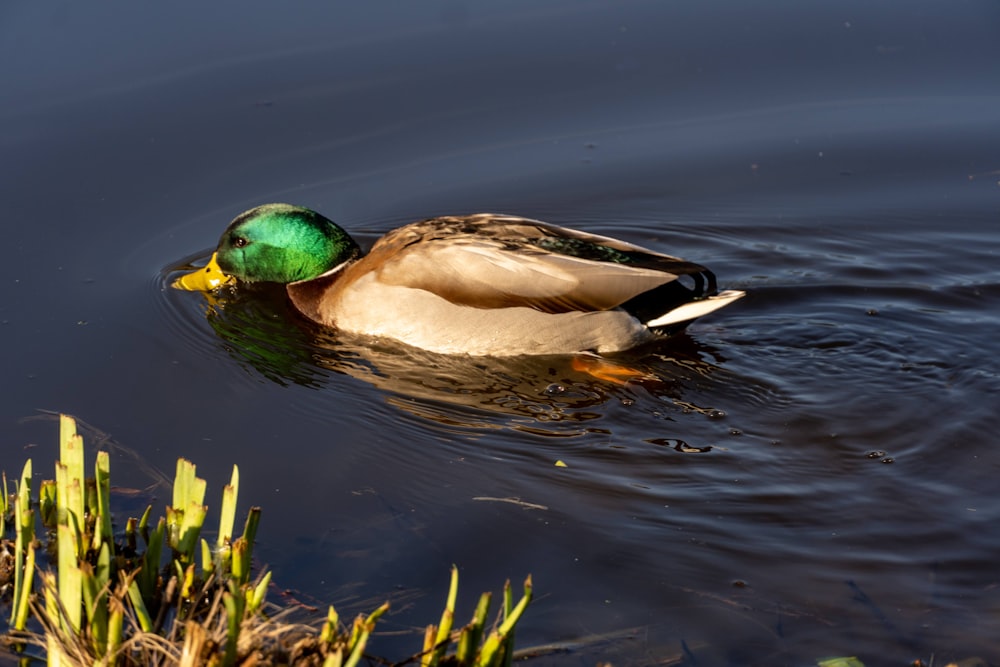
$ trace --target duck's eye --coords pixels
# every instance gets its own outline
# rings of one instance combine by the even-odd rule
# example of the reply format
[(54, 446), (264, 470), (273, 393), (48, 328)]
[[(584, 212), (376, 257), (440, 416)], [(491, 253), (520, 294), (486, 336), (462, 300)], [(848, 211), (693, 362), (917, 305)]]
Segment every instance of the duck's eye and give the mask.
[(237, 248), (242, 248), (248, 245), (249, 241), (244, 237), (235, 237), (232, 242), (233, 246)]

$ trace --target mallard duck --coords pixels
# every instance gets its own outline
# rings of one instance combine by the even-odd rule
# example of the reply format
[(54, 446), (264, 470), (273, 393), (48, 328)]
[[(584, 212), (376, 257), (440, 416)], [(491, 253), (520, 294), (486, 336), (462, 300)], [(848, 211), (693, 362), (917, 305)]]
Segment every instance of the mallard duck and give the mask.
[(209, 289), (231, 281), (283, 283), (294, 307), (311, 320), (344, 331), (396, 340), (438, 353), (500, 356), (621, 351), (653, 340), (745, 296), (738, 290), (717, 291), (715, 275), (703, 266), (614, 239), (514, 216), (491, 214), (433, 218), (409, 224), (385, 234), (365, 255), (345, 230), (313, 210), (287, 204), (265, 204), (240, 214), (226, 227), (208, 267), (179, 281), (179, 288)]

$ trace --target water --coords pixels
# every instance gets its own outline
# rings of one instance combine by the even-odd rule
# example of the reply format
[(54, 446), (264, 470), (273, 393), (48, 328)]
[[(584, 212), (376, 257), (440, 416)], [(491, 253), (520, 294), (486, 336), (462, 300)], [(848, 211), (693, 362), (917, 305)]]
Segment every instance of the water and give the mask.
[[(476, 594), (532, 573), (538, 594), (518, 635), (520, 646), (613, 636), (544, 658), (546, 663), (807, 665), (826, 655), (856, 654), (871, 666), (979, 656), (997, 664), (997, 434), (998, 210), (1000, 183), (999, 7), (995, 2), (785, 3), (447, 2), (366, 4), (362, 9), (319, 5), (281, 12), (245, 4), (85, 7), (64, 3), (0, 9), (0, 189), (6, 250), (0, 276), (3, 467), (12, 474), (29, 454), (43, 477), (51, 462), (56, 429), (36, 409), (69, 411), (138, 453), (142, 465), (116, 455), (116, 484), (143, 489), (179, 455), (194, 459), (216, 498), (234, 462), (241, 467), (241, 513), (253, 502), (265, 508), (257, 553), (295, 598), (316, 605), (334, 601), (348, 615), (394, 599), (385, 631), (428, 624), (440, 611), (450, 563), (462, 568), (461, 616), (470, 613)], [(623, 386), (593, 379), (562, 358), (507, 360), (449, 358), (358, 341), (297, 324), (279, 293), (256, 291), (222, 307), (166, 287), (175, 267), (205, 255), (234, 214), (266, 201), (290, 201), (321, 210), (368, 244), (388, 229), (422, 217), (490, 210), (523, 215), (624, 239), (705, 264), (749, 296), (656, 349), (617, 358), (650, 376)], [(417, 635), (378, 637), (374, 649), (398, 658), (416, 649)]]

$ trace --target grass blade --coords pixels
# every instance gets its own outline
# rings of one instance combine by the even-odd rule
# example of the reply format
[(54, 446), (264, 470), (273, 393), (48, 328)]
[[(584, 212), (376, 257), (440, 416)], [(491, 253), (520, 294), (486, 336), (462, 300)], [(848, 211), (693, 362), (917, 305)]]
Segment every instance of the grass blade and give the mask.
[(110, 465), (108, 451), (97, 452), (95, 467), (95, 476), (97, 496), (97, 524), (94, 531), (93, 549), (100, 549), (102, 544), (112, 543), (113, 539), (110, 504)]
[(153, 623), (145, 605), (141, 593), (134, 579), (128, 584), (128, 599), (131, 604), (137, 620), (141, 628), (145, 632), (151, 632), (153, 627)]
[(445, 608), (443, 611), (434, 642), (435, 649), (432, 656), (429, 661), (429, 665), (437, 665), (440, 660), (444, 655), (448, 647), (448, 639), (450, 635), (453, 624), (458, 585), (458, 568), (453, 564), (451, 570), (450, 585)]
[(327, 645), (332, 644), (338, 636), (339, 624), (339, 616), (333, 605), (329, 605), (328, 614), (320, 635), (320, 642)]
[(219, 531), (217, 541), (217, 548), (221, 550), (229, 545), (232, 539), (236, 513), (239, 482), (239, 474), (238, 467), (234, 465), (230, 483), (224, 487), (223, 491), (222, 500)]
[(185, 564), (193, 563), (195, 548), (197, 547), (201, 529), (207, 514), (207, 506), (192, 504), (185, 508), (180, 528), (180, 537), (176, 549), (181, 555), (181, 561)]
[(254, 614), (262, 605), (266, 596), (267, 589), (271, 581), (272, 575), (269, 570), (262, 578), (260, 582), (252, 589), (248, 589), (247, 594), (247, 611)]
[(227, 638), (223, 665), (229, 666), (235, 664), (237, 652), (237, 645), (239, 637), (240, 626), (242, 622), (245, 608), (245, 599), (241, 592), (234, 582), (230, 582), (230, 590), (223, 594), (223, 602), (226, 610), (227, 626)]
[(57, 571), (58, 591), (58, 597), (65, 614), (65, 619), (69, 626), (64, 629), (77, 633), (81, 630), (83, 591), (83, 578), (77, 557), (77, 534), (72, 527), (67, 524), (60, 523), (57, 529), (57, 541), (58, 567)]
[(389, 603), (386, 602), (368, 616), (360, 625), (360, 633), (351, 648), (350, 654), (344, 667), (355, 667), (362, 656), (370, 635), (374, 628), (377, 621), (389, 608)]
[(456, 649), (456, 659), (460, 667), (466, 667), (474, 664), (477, 652), (483, 635), (492, 596), (490, 592), (485, 592), (481, 595), (470, 624), (462, 630)]
[(15, 602), (12, 609), (13, 617), (11, 624), (14, 629), (21, 631), (25, 630), (29, 613), (29, 603), (34, 577), (36, 556), (33, 543), (29, 543), (27, 553), (24, 562), (24, 572), (20, 582), (20, 590), (14, 589), (20, 594), (13, 598)]
[(34, 514), (30, 507), (30, 482), (32, 475), (32, 463), (29, 458), (23, 468), (18, 487), (18, 494), (14, 501), (15, 537), (15, 562), (13, 600), (11, 622), (16, 630), (24, 630), (25, 617), (19, 624), (19, 610), (22, 604), (26, 605), (31, 592), (31, 587), (25, 567), (25, 553), (31, 545), (34, 539)]
[(0, 498), (0, 536), (6, 535), (6, 517), (9, 508), (8, 503), (10, 497), (8, 491), (6, 472), (0, 472), (0, 477), (2, 477), (2, 498)]
[(54, 531), (57, 523), (57, 488), (55, 480), (43, 480), (40, 485), (39, 498), (40, 516), (43, 526), (48, 529)]

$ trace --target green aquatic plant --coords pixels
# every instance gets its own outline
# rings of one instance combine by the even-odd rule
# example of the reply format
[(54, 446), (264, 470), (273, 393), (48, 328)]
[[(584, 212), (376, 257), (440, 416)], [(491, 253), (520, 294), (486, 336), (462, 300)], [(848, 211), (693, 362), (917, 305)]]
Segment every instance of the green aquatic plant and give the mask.
[[(445, 609), (437, 626), (431, 625), (426, 628), (424, 649), (421, 655), (421, 667), (436, 667), (443, 662), (461, 667), (509, 667), (513, 658), (514, 627), (522, 615), (532, 596), (532, 584), (530, 575), (524, 583), (524, 595), (518, 603), (514, 605), (509, 581), (505, 583), (501, 620), (487, 634), (486, 625), (491, 597), (490, 592), (482, 593), (471, 621), (456, 632), (452, 632), (455, 605), (458, 587), (458, 569), (453, 566), (451, 572), (451, 581)], [(455, 647), (453, 654), (448, 655), (448, 650), (453, 643)]]
[[(29, 594), (32, 586), (35, 567), (34, 526), (34, 512), (30, 506), (30, 482), (32, 475), (31, 461), (29, 459), (23, 468), (12, 510), (15, 522), (15, 532), (14, 577), (10, 626), (17, 630), (22, 630), (27, 626)], [(5, 499), (6, 504), (6, 476), (4, 476)]]
[[(36, 503), (52, 557), (35, 590), (36, 552), (35, 517), (31, 496), (32, 462), (27, 460), (12, 500), (8, 500), (4, 476), (3, 515), (10, 510), (15, 526), (11, 619), (6, 641), (27, 660), (28, 645), (42, 648), (51, 665), (182, 665), (303, 664), (330, 667), (354, 667), (363, 657), (376, 622), (389, 610), (388, 602), (344, 627), (333, 605), (319, 624), (294, 622), (291, 611), (265, 602), (272, 575), (268, 570), (251, 579), (252, 550), (261, 515), (260, 507), (250, 508), (240, 537), (234, 537), (239, 481), (237, 466), (223, 490), (218, 533), (212, 545), (202, 535), (207, 509), (205, 480), (197, 476), (194, 463), (178, 459), (171, 503), (153, 526), (151, 505), (140, 518), (129, 518), (117, 540), (111, 523), (109, 458), (107, 452), (96, 453), (93, 477), (86, 477), (83, 440), (72, 417), (60, 415), (60, 456), (55, 466), (55, 480), (42, 481)], [(508, 581), (501, 617), (489, 631), (485, 628), (490, 594), (485, 592), (470, 624), (452, 632), (458, 581), (457, 569), (453, 568), (447, 604), (439, 624), (428, 626), (424, 651), (409, 659), (427, 667), (449, 664), (473, 667), (498, 667), (509, 663), (513, 654), (513, 628), (531, 598), (530, 576), (519, 604), (513, 605)]]

